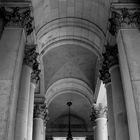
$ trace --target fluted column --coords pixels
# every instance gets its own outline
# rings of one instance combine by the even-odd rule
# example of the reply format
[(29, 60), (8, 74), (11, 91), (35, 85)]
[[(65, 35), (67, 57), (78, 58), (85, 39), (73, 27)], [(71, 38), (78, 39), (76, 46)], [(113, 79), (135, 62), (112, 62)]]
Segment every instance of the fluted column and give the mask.
[(45, 140), (45, 129), (46, 123), (48, 119), (48, 110), (46, 106), (46, 104), (35, 104), (34, 109), (34, 113), (33, 128), (33, 140)]
[(93, 105), (92, 110), (92, 116), (95, 122), (96, 127), (95, 128), (95, 140), (108, 140), (107, 125), (107, 107), (103, 106), (101, 103), (97, 105), (95, 104)]
[(100, 71), (100, 78), (103, 82), (105, 84), (107, 97), (107, 104), (108, 110), (107, 115), (108, 121), (107, 125), (108, 131), (109, 140), (113, 140), (117, 139), (115, 137), (115, 128), (114, 115), (113, 104), (112, 91), (111, 78), (108, 67), (107, 65), (102, 65), (102, 67)]
[(28, 108), (29, 104), (30, 90), (30, 86), (31, 74), (33, 66), (36, 65), (37, 61), (36, 62), (37, 54), (35, 51), (36, 49), (34, 45), (30, 46), (27, 45), (25, 48), (25, 55), (22, 68), (20, 83), (19, 95), (18, 97), (17, 112), (16, 119), (15, 136), (15, 140), (23, 140), (27, 139), (27, 132), (28, 116)]
[(122, 84), (121, 78), (120, 71), (118, 63), (118, 57), (117, 46), (111, 46), (107, 45), (106, 48), (106, 53), (103, 54), (104, 58), (104, 60), (103, 64), (108, 66), (109, 67), (110, 75), (111, 73), (112, 89), (113, 107), (114, 112), (115, 126), (115, 132), (116, 140), (122, 140), (126, 139), (129, 140), (128, 124), (126, 111), (126, 107), (124, 98), (124, 94)]
[(121, 5), (115, 4), (112, 5), (111, 18), (109, 19), (110, 23), (110, 27), (109, 32), (110, 30), (111, 35), (115, 37), (118, 46), (119, 56), (120, 65), (121, 77), (122, 79), (125, 98), (127, 112), (129, 129), (130, 140), (139, 140), (140, 138), (140, 112), (139, 114), (140, 99), (139, 95), (140, 91), (140, 74), (139, 70), (140, 66), (140, 46), (139, 48), (140, 40), (140, 31), (139, 33), (140, 25), (140, 5), (136, 3), (135, 4), (131, 3), (127, 4), (125, 3), (121, 3)]

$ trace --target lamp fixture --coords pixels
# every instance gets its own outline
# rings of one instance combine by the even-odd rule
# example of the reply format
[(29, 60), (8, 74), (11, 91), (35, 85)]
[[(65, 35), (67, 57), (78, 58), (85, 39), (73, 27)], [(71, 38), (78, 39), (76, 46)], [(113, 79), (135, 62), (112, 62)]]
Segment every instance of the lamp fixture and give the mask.
[(69, 109), (69, 115), (68, 126), (69, 124), (68, 128), (68, 132), (66, 140), (73, 140), (72, 134), (71, 131), (71, 124), (70, 111), (70, 107), (72, 104), (71, 100), (70, 102), (67, 102), (67, 105)]

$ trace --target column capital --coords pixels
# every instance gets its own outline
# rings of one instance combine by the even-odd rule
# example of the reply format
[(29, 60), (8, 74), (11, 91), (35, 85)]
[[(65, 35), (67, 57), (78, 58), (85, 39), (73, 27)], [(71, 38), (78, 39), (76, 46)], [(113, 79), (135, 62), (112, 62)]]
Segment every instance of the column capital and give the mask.
[(102, 80), (104, 84), (107, 84), (111, 82), (111, 77), (109, 72), (109, 68), (108, 68), (107, 64), (102, 64), (102, 66), (100, 70), (99, 71), (99, 76), (100, 80)]
[(24, 58), (23, 63), (31, 67), (32, 68), (34, 68), (34, 66), (38, 65), (37, 58), (39, 54), (36, 52), (36, 45), (25, 45), (25, 49), (24, 54), (25, 54)]
[(137, 7), (133, 8), (135, 7), (124, 8), (126, 7), (114, 8), (115, 7), (111, 8), (111, 18), (109, 18), (110, 25), (109, 27), (109, 31), (113, 36), (117, 34), (118, 30), (122, 28), (140, 28), (140, 7)]
[(99, 118), (106, 118), (107, 116), (107, 106), (102, 105), (104, 104), (99, 103), (97, 106), (97, 104), (93, 104), (92, 109), (92, 115), (95, 120)]
[(35, 104), (34, 107), (34, 118), (41, 118), (44, 122), (44, 124), (45, 126), (49, 118), (48, 117), (48, 106), (47, 108), (46, 104)]
[(25, 29), (27, 35), (30, 35), (32, 32), (34, 28), (33, 25), (33, 17), (31, 17), (31, 12), (30, 7), (8, 7), (4, 6), (6, 7), (1, 7), (0, 10), (0, 16), (4, 21), (4, 26), (16, 26), (21, 27)]
[(40, 78), (40, 74), (41, 70), (37, 67), (39, 67), (39, 64), (36, 60), (36, 62), (33, 66), (33, 72), (31, 74), (31, 82), (35, 84), (37, 84)]
[(108, 44), (104, 47), (106, 48), (106, 52), (102, 54), (103, 56), (103, 65), (105, 65), (105, 68), (107, 66), (109, 70), (112, 66), (117, 65), (118, 65), (119, 61), (118, 63), (118, 50), (117, 45), (111, 46)]

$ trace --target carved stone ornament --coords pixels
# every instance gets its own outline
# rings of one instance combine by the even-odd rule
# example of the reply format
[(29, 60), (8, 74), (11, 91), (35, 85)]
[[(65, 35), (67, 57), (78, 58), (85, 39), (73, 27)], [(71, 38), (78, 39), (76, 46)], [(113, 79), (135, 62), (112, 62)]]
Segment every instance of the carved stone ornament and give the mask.
[(98, 118), (106, 118), (107, 116), (107, 106), (102, 105), (104, 104), (99, 103), (97, 106), (97, 104), (93, 104), (92, 109), (92, 116), (94, 116), (92, 119), (96, 120)]
[(118, 64), (118, 52), (117, 45), (112, 46), (106, 45), (105, 48), (106, 48), (106, 52), (102, 54), (103, 56), (104, 62), (103, 60), (103, 64), (106, 68), (106, 65), (109, 69), (110, 68), (115, 65)]
[(126, 8), (121, 8), (119, 9), (112, 9), (111, 18), (109, 20), (110, 24), (109, 31), (113, 36), (116, 35), (119, 29), (127, 26), (140, 28), (140, 8), (134, 8), (130, 9)]
[(31, 74), (31, 82), (37, 84), (40, 78), (40, 74), (41, 70), (39, 68), (38, 70), (38, 65), (40, 64), (36, 63), (33, 67), (33, 72)]
[(30, 14), (31, 12), (31, 11), (29, 7), (25, 7), (27, 8), (23, 7), (24, 8), (19, 7), (1, 7), (0, 10), (0, 17), (3, 18), (4, 22), (4, 26), (16, 26), (23, 27), (25, 30), (27, 35), (30, 35), (32, 33), (33, 29), (33, 16), (32, 18)]
[(109, 72), (109, 68), (108, 68), (107, 64), (104, 64), (103, 62), (102, 67), (99, 71), (99, 76), (100, 80), (102, 80), (104, 84), (110, 83), (111, 81), (111, 77)]
[(44, 125), (46, 125), (47, 121), (49, 120), (48, 115), (48, 109), (46, 105), (47, 104), (35, 104), (34, 107), (34, 118), (40, 118), (44, 121)]
[(25, 48), (24, 64), (25, 64), (33, 68), (33, 70), (36, 69), (34, 70), (38, 69), (35, 67), (38, 66), (37, 58), (39, 54), (36, 52), (36, 45), (26, 45)]

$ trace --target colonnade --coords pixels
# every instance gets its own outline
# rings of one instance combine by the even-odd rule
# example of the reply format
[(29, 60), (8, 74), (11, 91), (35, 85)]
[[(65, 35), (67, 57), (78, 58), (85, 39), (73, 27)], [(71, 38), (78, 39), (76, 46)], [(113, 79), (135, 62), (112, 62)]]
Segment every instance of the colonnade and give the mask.
[[(140, 24), (140, 11), (138, 7), (132, 4), (118, 5), (114, 4), (112, 12), (110, 20), (109, 18), (110, 25), (110, 38), (107, 39), (108, 43), (105, 47), (105, 51), (103, 54), (103, 59), (100, 71), (100, 78), (106, 86), (108, 109), (99, 104), (100, 105), (93, 105), (92, 117), (95, 123), (95, 140), (139, 140), (140, 138), (140, 113), (139, 109), (140, 105), (140, 98), (139, 94), (140, 90), (140, 51), (140, 34), (139, 30)], [(0, 139), (11, 140), (45, 140), (45, 128), (48, 117), (48, 111), (47, 106), (43, 103), (34, 105), (34, 94), (36, 85), (39, 79), (39, 71), (37, 58), (39, 53), (36, 53), (36, 47), (33, 36), (33, 30), (32, 23), (33, 19), (30, 15), (30, 9), (26, 7), (29, 4), (25, 4), (25, 9), (20, 11), (20, 8), (12, 7), (10, 11), (12, 16), (8, 16), (6, 9), (2, 8), (3, 15), (1, 17), (1, 23), (5, 22), (0, 29), (1, 36), (0, 45), (0, 64), (4, 64), (0, 68), (0, 92), (3, 94), (0, 94)], [(113, 46), (112, 43), (112, 39), (113, 37)]]
[[(5, 24), (1, 24), (0, 47), (0, 51), (1, 59), (0, 63), (4, 65), (0, 69), (0, 86), (4, 88), (0, 89), (1, 95), (0, 102), (1, 102), (0, 106), (0, 110), (1, 121), (2, 125), (0, 125), (0, 139), (19, 140), (27, 140), (38, 139), (45, 140), (45, 126), (47, 114), (48, 114), (46, 106), (44, 103), (38, 104), (34, 107), (34, 95), (36, 86), (39, 80), (40, 74), (38, 58), (37, 48), (35, 44), (34, 31), (33, 22), (33, 18), (31, 15), (30, 4), (25, 2), (22, 6), (17, 3), (13, 5), (11, 3), (10, 7), (0, 7), (1, 15), (0, 21)], [(32, 114), (34, 109), (34, 115)]]
[[(136, 5), (132, 4), (112, 4), (111, 11), (111, 17), (109, 20), (110, 26), (109, 31), (110, 35), (108, 39), (108, 43), (105, 47), (105, 51), (102, 55), (103, 60), (101, 65), (100, 74), (100, 78), (105, 85), (107, 93), (107, 99), (108, 113), (107, 117), (108, 121), (107, 125), (108, 129), (108, 140), (121, 140), (125, 139), (130, 140), (136, 139), (139, 140), (139, 132), (140, 134), (139, 125), (139, 108), (138, 110), (139, 102), (139, 78), (140, 74), (138, 70), (140, 65), (139, 58), (140, 58), (139, 51), (140, 53), (139, 45), (140, 41), (139, 36), (140, 38), (139, 28), (140, 24), (139, 21), (139, 17), (140, 9)], [(102, 139), (106, 139), (106, 137), (100, 137), (96, 137), (96, 139), (100, 140)], [(96, 127), (100, 128), (98, 122), (96, 122)], [(102, 129), (103, 127), (104, 120), (102, 120)], [(95, 131), (96, 135), (100, 132)], [(101, 132), (100, 135), (101, 136)]]

